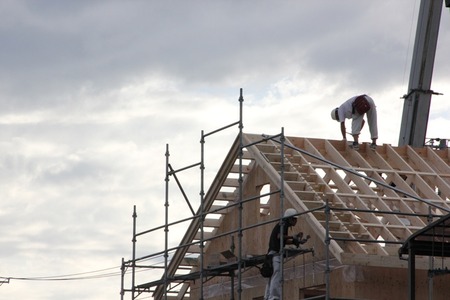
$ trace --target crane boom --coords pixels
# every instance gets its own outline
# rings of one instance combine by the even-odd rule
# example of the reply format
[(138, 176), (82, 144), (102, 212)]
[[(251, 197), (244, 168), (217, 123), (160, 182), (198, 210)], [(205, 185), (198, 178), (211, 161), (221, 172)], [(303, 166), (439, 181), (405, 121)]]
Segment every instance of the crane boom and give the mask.
[[(416, 147), (420, 147), (424, 146), (432, 94), (431, 85), (438, 35), (443, 3), (443, 0), (421, 0), (420, 9), (417, 26), (415, 42), (411, 68), (408, 92), (404, 97), (403, 113), (399, 139), (399, 146), (406, 145), (410, 145)], [(446, 0), (446, 5), (450, 2)]]

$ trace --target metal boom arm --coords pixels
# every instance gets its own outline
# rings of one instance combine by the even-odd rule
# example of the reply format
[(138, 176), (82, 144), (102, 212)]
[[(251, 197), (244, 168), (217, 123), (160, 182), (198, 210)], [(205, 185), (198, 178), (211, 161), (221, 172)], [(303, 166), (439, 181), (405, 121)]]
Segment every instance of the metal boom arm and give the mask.
[(399, 142), (399, 146), (406, 145), (410, 145), (416, 147), (424, 147), (430, 107), (431, 97), (434, 92), (430, 89), (434, 64), (441, 14), (442, 12), (443, 0), (422, 0), (418, 19), (414, 51), (412, 60), (408, 94), (404, 96), (404, 103)]

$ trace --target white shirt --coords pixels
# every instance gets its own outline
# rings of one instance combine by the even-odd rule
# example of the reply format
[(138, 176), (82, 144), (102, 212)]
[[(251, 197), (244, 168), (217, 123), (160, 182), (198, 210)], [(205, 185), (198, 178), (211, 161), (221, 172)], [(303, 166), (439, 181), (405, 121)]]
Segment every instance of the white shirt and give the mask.
[(345, 120), (345, 118), (350, 119), (352, 118), (353, 107), (352, 105), (354, 101), (358, 96), (355, 96), (349, 99), (339, 106), (338, 111), (338, 121), (340, 122), (344, 122)]

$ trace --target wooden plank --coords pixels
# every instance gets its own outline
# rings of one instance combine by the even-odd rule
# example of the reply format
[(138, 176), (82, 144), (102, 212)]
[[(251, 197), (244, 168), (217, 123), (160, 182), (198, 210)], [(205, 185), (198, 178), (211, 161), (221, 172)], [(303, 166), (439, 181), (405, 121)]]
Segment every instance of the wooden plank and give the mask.
[[(427, 157), (428, 159), (432, 164), (437, 173), (450, 174), (450, 167), (449, 162), (445, 162), (439, 154), (438, 156), (438, 152), (443, 153), (448, 153), (449, 151), (450, 150), (445, 151), (445, 152), (441, 150), (434, 151), (431, 147), (427, 147)], [(448, 157), (447, 155), (447, 159), (448, 161)]]
[[(342, 264), (356, 265), (371, 266), (377, 266), (389, 268), (408, 268), (408, 261), (399, 259), (398, 254), (394, 255), (388, 255), (384, 256), (378, 255), (367, 255), (347, 253), (342, 253), (341, 258)], [(416, 257), (416, 269), (427, 270), (429, 269), (429, 258), (421, 257)]]
[[(203, 234), (203, 238), (205, 239), (209, 239), (213, 237), (215, 233), (211, 232), (204, 231)], [(195, 240), (199, 240), (201, 239), (201, 235), (200, 231), (198, 232), (197, 233), (194, 238)]]
[(302, 182), (296, 181), (292, 182), (288, 182), (289, 186), (291, 187), (294, 192), (303, 191), (304, 191), (307, 185), (307, 183), (303, 181)]
[(194, 244), (194, 245), (189, 246), (187, 253), (200, 254), (201, 251), (199, 246), (198, 244)]
[(219, 219), (210, 219), (206, 218), (203, 223), (204, 225), (204, 227), (209, 227), (218, 228), (220, 225), (221, 220)]
[(236, 195), (234, 192), (228, 192), (220, 191), (215, 198), (217, 200), (232, 201), (234, 202), (237, 196)]
[(419, 154), (419, 151), (423, 152), (423, 148), (418, 149), (418, 148), (415, 149), (408, 145), (407, 147), (406, 145), (406, 152), (408, 156), (415, 164), (418, 168), (417, 172), (418, 171), (428, 172), (434, 174), (435, 172), (433, 168), (427, 163), (425, 161)]
[(225, 178), (227, 179), (223, 182), (223, 186), (228, 187), (232, 187), (236, 188), (239, 187), (239, 182), (237, 178)]
[(434, 189), (430, 187), (430, 185), (420, 176), (415, 176), (415, 178), (413, 182), (415, 185), (420, 194), (423, 194), (422, 198), (425, 198), (425, 200), (440, 200), (437, 202), (442, 202), (440, 198), (436, 193)]
[(235, 207), (229, 207), (222, 205), (212, 205), (209, 211), (210, 212), (212, 212), (216, 214), (226, 214), (230, 212)]
[[(242, 168), (242, 173), (247, 174), (251, 171), (252, 167), (252, 164), (248, 164), (250, 165), (243, 165)], [(234, 173), (239, 174), (240, 170), (239, 164), (235, 164), (232, 168), (230, 172), (230, 173)]]
[[(437, 153), (437, 152), (430, 148), (427, 148), (427, 156), (429, 160), (432, 164), (434, 169), (439, 173), (439, 177), (437, 181), (437, 184), (440, 190), (445, 194), (441, 196), (444, 199), (450, 199), (450, 176), (446, 176), (450, 173), (450, 167)], [(445, 152), (448, 153), (449, 151)]]
[(180, 264), (181, 266), (190, 267), (197, 267), (199, 263), (198, 258), (193, 258), (185, 257)]
[(395, 149), (391, 146), (390, 145), (386, 145), (386, 149), (387, 161), (391, 168), (399, 170), (413, 172), (414, 174), (415, 170), (403, 159), (403, 157), (398, 153), (405, 152), (406, 147), (400, 147)]
[[(275, 151), (276, 149), (276, 147), (272, 144), (267, 141), (265, 142), (263, 142), (256, 145), (260, 152), (265, 153), (271, 153)], [(248, 144), (250, 144), (255, 141), (248, 141)], [(248, 137), (250, 136), (246, 135), (247, 138), (250, 138)]]

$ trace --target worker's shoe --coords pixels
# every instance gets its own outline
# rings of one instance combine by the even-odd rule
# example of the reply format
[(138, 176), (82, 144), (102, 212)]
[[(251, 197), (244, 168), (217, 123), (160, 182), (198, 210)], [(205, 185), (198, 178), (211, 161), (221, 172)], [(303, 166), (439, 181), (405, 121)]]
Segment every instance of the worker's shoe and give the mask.
[(355, 150), (359, 150), (359, 146), (358, 142), (354, 142), (350, 145), (350, 149), (351, 148)]
[(375, 150), (376, 150), (377, 146), (375, 143), (371, 143), (370, 145), (370, 149)]

